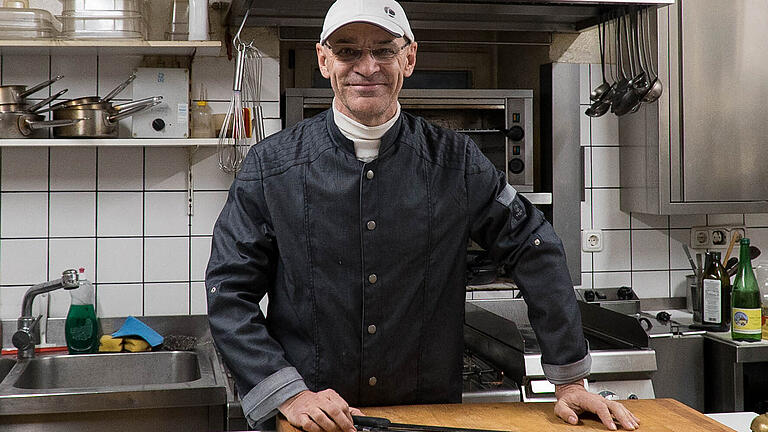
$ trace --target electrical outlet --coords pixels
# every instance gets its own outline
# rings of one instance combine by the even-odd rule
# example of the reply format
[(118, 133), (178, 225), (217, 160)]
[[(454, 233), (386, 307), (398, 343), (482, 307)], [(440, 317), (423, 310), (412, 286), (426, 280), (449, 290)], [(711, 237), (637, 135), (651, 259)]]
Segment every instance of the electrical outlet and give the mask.
[(601, 230), (586, 230), (582, 232), (582, 250), (585, 252), (598, 252), (603, 250), (603, 239)]
[(745, 236), (745, 227), (741, 226), (712, 226), (708, 227), (691, 227), (690, 247), (696, 249), (726, 249), (730, 243), (732, 237), (736, 232), (741, 238)]
[(690, 244), (691, 248), (698, 248), (703, 249), (707, 248), (711, 246), (710, 240), (709, 231), (706, 227), (695, 227), (691, 229), (691, 239)]

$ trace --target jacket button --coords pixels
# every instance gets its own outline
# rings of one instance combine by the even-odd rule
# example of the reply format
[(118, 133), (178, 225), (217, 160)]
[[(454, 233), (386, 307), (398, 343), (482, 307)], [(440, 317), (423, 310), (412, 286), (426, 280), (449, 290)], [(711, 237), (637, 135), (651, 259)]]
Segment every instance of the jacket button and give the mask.
[(370, 180), (373, 179), (374, 175), (374, 172), (372, 170), (368, 170), (366, 173), (366, 178)]
[(376, 333), (377, 329), (375, 325), (369, 325), (367, 329), (368, 333), (372, 335)]
[(371, 386), (375, 386), (377, 383), (377, 378), (375, 377), (370, 377), (368, 381), (369, 385)]
[(367, 222), (367, 229), (370, 231), (374, 230), (376, 227), (376, 222), (372, 220)]
[(375, 274), (370, 274), (368, 277), (368, 279), (371, 284), (375, 284), (377, 281), (377, 275)]
[(539, 246), (541, 242), (540, 239), (536, 238), (534, 241), (534, 245)]

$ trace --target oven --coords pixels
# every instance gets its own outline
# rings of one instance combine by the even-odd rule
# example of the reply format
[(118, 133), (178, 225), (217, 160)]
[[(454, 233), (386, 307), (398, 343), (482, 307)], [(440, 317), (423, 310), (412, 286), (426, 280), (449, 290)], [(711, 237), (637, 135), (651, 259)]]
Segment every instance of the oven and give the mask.
[[(508, 182), (520, 192), (534, 192), (534, 181), (533, 90), (450, 89), (402, 89), (399, 99), (403, 110), (426, 119), (430, 122), (468, 135), (496, 167), (506, 174)], [(286, 127), (290, 127), (304, 119), (311, 117), (329, 108), (333, 97), (332, 89), (300, 88), (288, 88), (285, 93)]]

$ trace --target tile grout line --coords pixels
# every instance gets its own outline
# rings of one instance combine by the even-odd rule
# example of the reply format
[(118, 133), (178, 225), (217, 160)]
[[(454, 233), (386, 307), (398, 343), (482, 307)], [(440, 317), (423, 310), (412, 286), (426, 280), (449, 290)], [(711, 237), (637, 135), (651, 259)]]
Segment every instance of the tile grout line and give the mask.
[[(192, 311), (192, 230), (192, 226), (194, 209), (189, 206), (193, 204), (192, 197), (195, 192), (194, 187), (193, 156), (194, 152), (188, 148), (187, 152), (188, 170), (187, 174), (188, 188), (191, 194), (187, 196), (188, 202), (188, 251), (187, 255), (188, 263), (188, 286), (187, 293), (188, 297), (187, 308), (187, 314), (191, 315)], [(191, 81), (191, 69), (190, 67), (190, 83)]]
[[(593, 143), (592, 126), (592, 118), (590, 117), (588, 122), (589, 128), (588, 135), (589, 133), (589, 167), (590, 165), (589, 176), (590, 210), (590, 225), (591, 229), (595, 230), (595, 224), (594, 220), (595, 216), (594, 200), (594, 196), (592, 192), (592, 188), (594, 185), (594, 168), (592, 147)], [(595, 254), (592, 252), (590, 279), (591, 277), (591, 287), (595, 288)], [(588, 69), (589, 82), (591, 85), (592, 68), (591, 63)]]
[[(99, 213), (98, 211), (99, 203), (99, 149), (98, 147), (94, 149), (95, 153), (94, 182), (94, 256), (92, 273), (94, 288), (95, 286), (94, 295), (94, 305), (96, 309), (97, 317), (99, 312), (98, 306), (99, 284), (95, 281), (98, 281), (98, 234), (99, 225), (98, 221)], [(98, 85), (98, 70), (97, 72), (97, 87)]]
[(47, 197), (47, 216), (46, 239), (46, 280), (50, 280), (50, 274), (51, 256), (50, 251), (51, 229), (51, 147), (47, 147), (47, 153), (48, 157), (47, 164), (47, 182), (48, 186)]
[(141, 305), (142, 316), (145, 315), (146, 303), (145, 270), (145, 264), (146, 258), (145, 254), (146, 242), (146, 171), (146, 147), (142, 147), (142, 204), (141, 202), (142, 209), (141, 215), (142, 221), (141, 253), (142, 258), (141, 263), (141, 288), (142, 292)]

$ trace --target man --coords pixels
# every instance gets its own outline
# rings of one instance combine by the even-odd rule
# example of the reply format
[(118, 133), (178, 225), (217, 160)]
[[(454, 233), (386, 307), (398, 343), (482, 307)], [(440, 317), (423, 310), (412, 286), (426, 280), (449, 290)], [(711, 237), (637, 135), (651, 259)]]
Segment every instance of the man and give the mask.
[[(626, 429), (636, 429), (638, 420), (620, 404), (587, 392), (582, 384), (591, 364), (561, 243), (550, 225), (526, 199), (518, 195), (468, 137), (437, 127), (401, 111), (397, 99), (404, 79), (413, 73), (418, 47), (402, 8), (393, 0), (338, 0), (328, 11), (316, 50), (321, 73), (330, 80), (335, 96), (332, 109), (270, 137), (250, 150), (215, 227), (206, 281), (211, 332), (237, 383), (244, 412), (253, 426), (280, 411), (293, 424), (309, 431), (354, 431), (351, 415), (361, 412), (352, 406), (461, 402), (466, 246), (470, 236), (498, 261), (510, 265), (529, 306), (529, 314), (542, 350), (542, 361), (546, 377), (556, 385), (556, 415), (575, 425), (581, 412), (596, 412), (609, 429), (616, 430), (612, 416)], [(268, 292), (269, 312), (265, 317), (257, 305)]]

